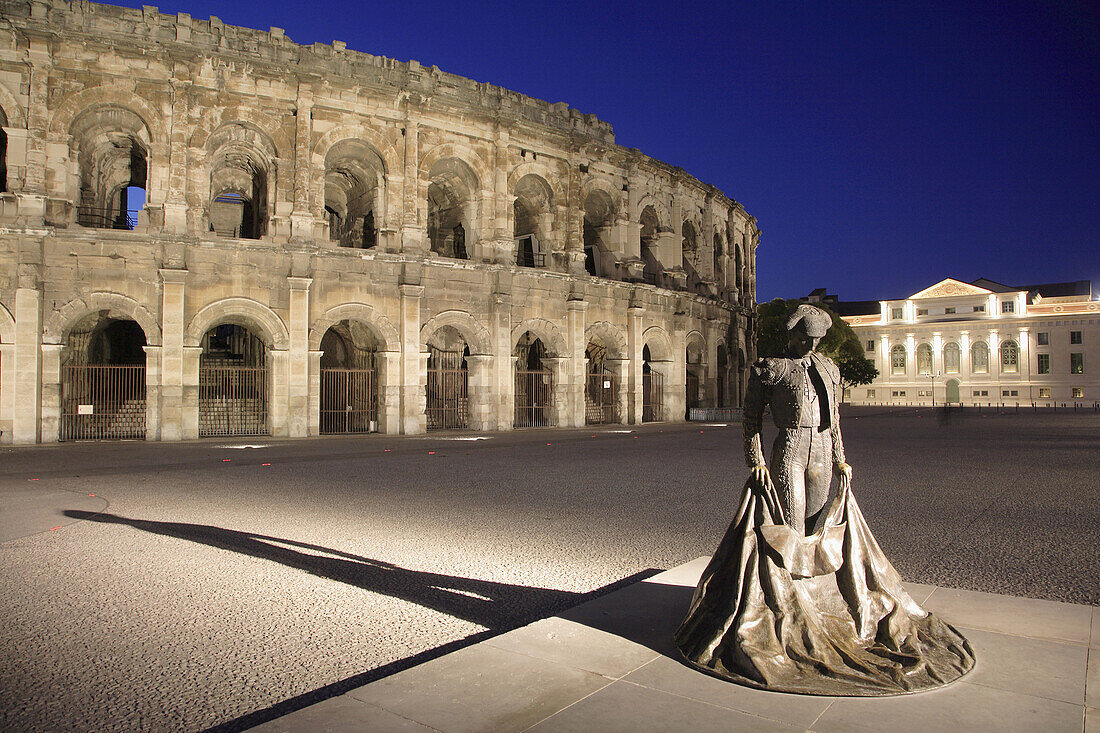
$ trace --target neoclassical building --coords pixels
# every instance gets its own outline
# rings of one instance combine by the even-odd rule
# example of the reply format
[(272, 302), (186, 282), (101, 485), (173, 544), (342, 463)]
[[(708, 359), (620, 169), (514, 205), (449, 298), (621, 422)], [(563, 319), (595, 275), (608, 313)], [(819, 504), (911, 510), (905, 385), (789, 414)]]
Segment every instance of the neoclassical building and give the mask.
[(593, 116), (429, 67), (348, 50), (344, 43), (297, 45), (278, 28), (260, 31), (177, 15), (82, 2), (5, 3), (0, 43), (0, 441), (22, 443), (121, 438), (177, 440), (219, 435), (305, 436), (345, 432), (417, 433), (442, 427), (484, 430), (683, 419), (689, 406), (737, 406), (754, 352), (756, 222), (735, 200), (675, 167), (615, 144), (611, 126)]
[(873, 384), (852, 388), (846, 397), (852, 404), (983, 405), (1092, 405), (1100, 400), (1100, 302), (1093, 300), (1090, 281), (1010, 287), (985, 279), (968, 283), (948, 278), (907, 298), (863, 303), (831, 304), (853, 328), (880, 374)]

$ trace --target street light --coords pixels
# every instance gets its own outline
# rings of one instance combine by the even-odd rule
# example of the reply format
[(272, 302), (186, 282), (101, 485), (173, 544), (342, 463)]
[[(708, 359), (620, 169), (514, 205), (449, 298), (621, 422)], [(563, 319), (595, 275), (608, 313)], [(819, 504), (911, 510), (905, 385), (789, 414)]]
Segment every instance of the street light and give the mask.
[(933, 407), (935, 406), (934, 389), (934, 382), (936, 377), (942, 375), (938, 371), (933, 374), (930, 374), (931, 384), (931, 406)]

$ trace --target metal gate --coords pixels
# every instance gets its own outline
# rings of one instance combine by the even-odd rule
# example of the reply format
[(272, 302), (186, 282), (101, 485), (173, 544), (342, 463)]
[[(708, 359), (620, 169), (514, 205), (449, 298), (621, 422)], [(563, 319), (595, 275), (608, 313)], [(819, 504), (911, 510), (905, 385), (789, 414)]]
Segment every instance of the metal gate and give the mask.
[(685, 402), (687, 410), (700, 406), (699, 392), (700, 390), (700, 376), (689, 365), (686, 375), (686, 397)]
[(374, 369), (357, 369), (325, 368), (321, 373), (320, 432), (324, 434), (373, 432), (377, 430), (377, 392)]
[(599, 424), (620, 423), (618, 404), (618, 383), (614, 375), (607, 371), (588, 373), (586, 382), (585, 405), (586, 424)]
[(268, 434), (267, 419), (267, 375), (265, 367), (249, 367), (233, 365), (201, 365), (199, 375), (199, 437), (214, 436), (259, 435)]
[(518, 428), (550, 426), (550, 411), (552, 384), (552, 373), (548, 370), (515, 370), (514, 427)]
[(443, 429), (460, 429), (469, 427), (468, 404), (468, 370), (463, 364), (463, 353), (455, 351), (447, 351), (431, 348), (427, 372), (426, 397), (426, 408), (427, 426), (428, 430)]
[(144, 439), (146, 435), (146, 369), (144, 365), (69, 365), (62, 367), (61, 423), (60, 440)]
[(643, 374), (643, 422), (664, 421), (663, 398), (663, 374), (654, 371)]

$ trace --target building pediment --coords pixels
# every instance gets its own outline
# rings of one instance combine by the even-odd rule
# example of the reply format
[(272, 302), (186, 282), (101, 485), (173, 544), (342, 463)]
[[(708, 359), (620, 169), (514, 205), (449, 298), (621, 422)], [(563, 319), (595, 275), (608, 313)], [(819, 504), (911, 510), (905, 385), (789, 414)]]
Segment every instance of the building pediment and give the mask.
[(931, 298), (960, 296), (989, 295), (992, 291), (953, 279), (948, 278), (936, 284), (909, 297), (913, 300)]

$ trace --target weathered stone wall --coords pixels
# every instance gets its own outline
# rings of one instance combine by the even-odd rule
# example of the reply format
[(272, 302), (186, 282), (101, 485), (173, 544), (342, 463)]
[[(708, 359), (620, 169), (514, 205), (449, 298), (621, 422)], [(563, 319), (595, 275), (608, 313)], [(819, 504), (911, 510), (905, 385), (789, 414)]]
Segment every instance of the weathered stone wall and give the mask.
[[(553, 374), (551, 421), (560, 426), (585, 424), (586, 349), (593, 338), (605, 348), (618, 387), (619, 421), (642, 421), (645, 372), (662, 375), (661, 419), (684, 419), (689, 346), (702, 378), (692, 401), (705, 405), (738, 405), (754, 342), (756, 222), (738, 203), (683, 171), (615, 143), (611, 125), (576, 110), (407, 62), (350, 51), (341, 42), (300, 47), (275, 28), (265, 32), (204, 20), (84, 2), (0, 2), (13, 29), (0, 33), (0, 91), (6, 172), (0, 210), (0, 441), (25, 443), (63, 439), (64, 405), (73, 401), (62, 364), (74, 324), (98, 312), (102, 323), (133, 319), (146, 336), (146, 438), (168, 440), (199, 437), (203, 335), (220, 324), (235, 323), (259, 337), (266, 347), (265, 431), (278, 435), (309, 436), (322, 430), (321, 341), (331, 326), (348, 320), (368, 329), (375, 347), (379, 429), (398, 434), (426, 430), (428, 341), (439, 328), (454, 327), (468, 346), (469, 428), (509, 429), (513, 426), (515, 345), (526, 331), (546, 346), (545, 368)], [(145, 189), (145, 206), (129, 223), (120, 198), (127, 186)]]

